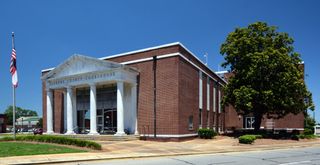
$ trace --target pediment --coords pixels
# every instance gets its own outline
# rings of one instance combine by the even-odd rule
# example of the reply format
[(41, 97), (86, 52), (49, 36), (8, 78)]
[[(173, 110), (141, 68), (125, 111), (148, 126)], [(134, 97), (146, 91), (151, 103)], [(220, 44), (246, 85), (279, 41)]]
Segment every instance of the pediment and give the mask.
[(128, 67), (121, 64), (109, 61), (103, 60), (81, 55), (73, 55), (61, 64), (51, 71), (43, 76), (42, 79), (47, 79), (64, 77), (81, 74), (92, 72), (111, 70), (119, 68), (123, 68)]

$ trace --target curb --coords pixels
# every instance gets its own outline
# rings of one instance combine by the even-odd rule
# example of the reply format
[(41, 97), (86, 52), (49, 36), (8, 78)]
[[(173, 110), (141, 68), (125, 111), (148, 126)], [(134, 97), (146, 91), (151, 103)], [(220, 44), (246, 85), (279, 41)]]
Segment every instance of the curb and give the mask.
[(147, 155), (124, 156), (114, 157), (104, 157), (98, 156), (94, 158), (90, 158), (67, 160), (50, 160), (48, 157), (46, 161), (41, 160), (39, 161), (34, 161), (34, 162), (31, 160), (23, 162), (15, 163), (8, 163), (11, 165), (33, 164), (41, 164), (58, 163), (62, 163), (79, 162), (88, 161), (109, 160), (132, 159), (135, 158), (145, 158), (166, 157), (176, 156), (195, 155), (215, 154), (230, 153), (234, 153), (246, 151), (252, 152), (256, 151), (269, 150), (286, 149), (306, 147), (320, 146), (320, 144), (318, 143), (312, 143), (310, 144), (304, 144), (292, 146), (278, 146), (268, 147), (264, 145), (265, 146), (255, 146), (255, 148), (232, 149), (214, 151), (194, 152), (174, 153), (167, 154)]

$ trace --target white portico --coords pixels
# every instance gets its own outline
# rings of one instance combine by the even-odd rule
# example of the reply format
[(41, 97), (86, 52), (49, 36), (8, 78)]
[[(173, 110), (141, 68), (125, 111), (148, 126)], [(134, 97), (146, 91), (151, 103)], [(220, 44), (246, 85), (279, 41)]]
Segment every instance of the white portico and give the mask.
[(80, 55), (74, 55), (60, 65), (43, 76), (42, 79), (45, 83), (46, 87), (46, 96), (47, 134), (54, 133), (53, 127), (54, 121), (54, 103), (53, 90), (62, 90), (64, 94), (63, 96), (64, 112), (64, 124), (65, 134), (86, 133), (93, 135), (110, 131), (114, 131), (116, 135), (120, 136), (125, 135), (125, 130), (129, 133), (137, 133), (137, 79), (138, 71), (131, 67), (117, 63), (93, 58)]

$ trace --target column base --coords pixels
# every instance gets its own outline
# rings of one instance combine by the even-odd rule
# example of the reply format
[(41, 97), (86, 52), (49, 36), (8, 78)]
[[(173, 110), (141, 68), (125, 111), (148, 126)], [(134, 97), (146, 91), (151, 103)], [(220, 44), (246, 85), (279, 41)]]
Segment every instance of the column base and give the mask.
[(126, 136), (126, 133), (124, 132), (117, 132), (117, 133), (113, 135), (115, 136)]
[(139, 132), (137, 131), (135, 131), (134, 135), (139, 135)]
[(77, 134), (73, 131), (68, 131), (64, 134), (67, 135), (74, 135)]
[(88, 135), (101, 135), (97, 132), (89, 132)]

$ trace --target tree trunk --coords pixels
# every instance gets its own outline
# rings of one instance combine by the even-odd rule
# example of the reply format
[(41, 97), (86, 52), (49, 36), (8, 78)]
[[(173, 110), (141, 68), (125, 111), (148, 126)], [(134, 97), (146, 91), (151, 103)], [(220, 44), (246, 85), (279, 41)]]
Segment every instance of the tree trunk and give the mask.
[(260, 130), (261, 123), (262, 119), (262, 114), (254, 114), (255, 119), (254, 126), (254, 131), (257, 132)]

